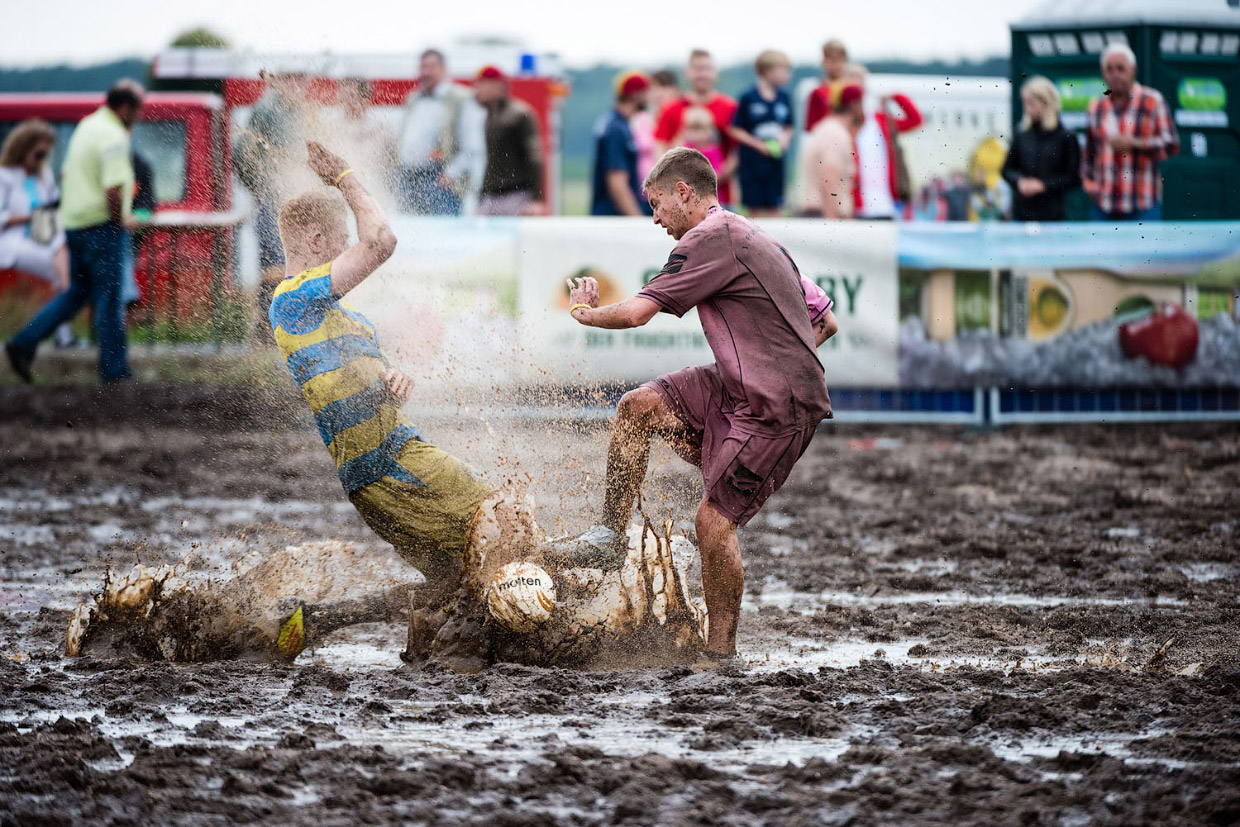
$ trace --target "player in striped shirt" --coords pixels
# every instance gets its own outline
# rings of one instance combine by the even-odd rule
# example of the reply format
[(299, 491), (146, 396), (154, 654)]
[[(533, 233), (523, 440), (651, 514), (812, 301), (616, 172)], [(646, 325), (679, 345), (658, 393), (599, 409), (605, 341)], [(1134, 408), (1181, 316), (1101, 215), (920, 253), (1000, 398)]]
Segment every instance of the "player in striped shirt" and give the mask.
[[(288, 274), (275, 290), (269, 312), (276, 343), (314, 415), (319, 434), (333, 457), (344, 491), (368, 525), (428, 578), (427, 600), (443, 597), (459, 584), (469, 528), (479, 506), (495, 492), (463, 462), (426, 442), (400, 408), (412, 391), (412, 378), (391, 366), (380, 347), (374, 325), (341, 299), (389, 258), (397, 242), (380, 207), (343, 160), (314, 141), (308, 144), (310, 166), (324, 182), (340, 189), (345, 203), (329, 192), (309, 192), (285, 203), (278, 218)], [(346, 204), (356, 218), (359, 242), (349, 247)]]

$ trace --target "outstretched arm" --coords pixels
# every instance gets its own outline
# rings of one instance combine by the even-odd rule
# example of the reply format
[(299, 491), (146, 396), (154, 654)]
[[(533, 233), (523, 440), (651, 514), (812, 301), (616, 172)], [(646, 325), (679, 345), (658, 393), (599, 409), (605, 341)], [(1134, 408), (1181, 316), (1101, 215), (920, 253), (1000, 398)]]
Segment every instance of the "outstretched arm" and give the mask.
[(638, 295), (623, 301), (598, 308), (599, 293), (597, 280), (591, 277), (576, 279), (568, 280), (572, 317), (582, 325), (608, 329), (625, 329), (643, 326), (659, 312), (660, 306), (654, 302)]
[(381, 208), (343, 159), (329, 151), (318, 142), (310, 141), (307, 145), (310, 166), (323, 182), (340, 189), (357, 222), (358, 241), (334, 259), (331, 269), (331, 289), (336, 296), (344, 295), (363, 281), (391, 256), (396, 246), (396, 239)]

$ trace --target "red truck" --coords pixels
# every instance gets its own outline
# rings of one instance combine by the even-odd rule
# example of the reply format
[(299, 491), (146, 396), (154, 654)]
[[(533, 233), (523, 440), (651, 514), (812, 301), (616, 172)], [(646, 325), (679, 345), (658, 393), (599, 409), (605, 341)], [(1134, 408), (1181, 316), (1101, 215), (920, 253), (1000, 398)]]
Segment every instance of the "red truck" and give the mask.
[[(237, 288), (257, 286), (257, 257), (252, 254), (253, 234), (238, 225), (249, 209), (248, 198), (234, 199), (233, 157), (234, 125), (246, 122), (250, 110), (264, 92), (263, 68), (296, 69), (310, 76), (312, 96), (325, 105), (335, 104), (339, 77), (368, 77), (372, 88), (372, 106), (391, 122), (399, 121), (399, 109), (415, 86), (416, 59), (412, 55), (285, 56), (274, 61), (221, 49), (169, 49), (154, 58), (151, 72), (157, 84), (215, 88), (220, 92), (150, 92), (142, 121), (134, 128), (133, 145), (153, 166), (157, 209), (153, 223), (141, 236), (136, 261), (137, 280), (144, 299), (138, 318), (167, 320), (174, 326), (211, 320), (218, 341), (226, 301)], [(482, 63), (496, 63), (511, 73), (511, 94), (529, 104), (538, 118), (543, 148), (546, 202), (551, 212), (558, 211), (560, 170), (559, 108), (568, 91), (554, 58), (488, 48), (454, 54), (448, 62), (462, 74)], [(102, 104), (102, 93), (0, 94), (0, 141), (19, 122), (32, 117), (50, 122), (60, 135), (52, 161), (56, 173), (75, 124)], [(51, 295), (44, 281), (12, 271), (0, 271), (0, 323), (34, 308)]]
[[(157, 209), (152, 225), (141, 233), (135, 263), (137, 280), (147, 313), (166, 312), (174, 323), (206, 318), (217, 305), (228, 280), (233, 244), (232, 222), (231, 151), (228, 111), (221, 96), (205, 93), (150, 93), (142, 121), (135, 126), (132, 146), (152, 165)], [(102, 105), (102, 93), (0, 93), (0, 143), (19, 122), (35, 117), (50, 123), (59, 136), (51, 162), (57, 177), (70, 136), (78, 121)], [(50, 288), (41, 280), (17, 271), (0, 271), (0, 296), (15, 316), (19, 307), (33, 307), (50, 297)]]

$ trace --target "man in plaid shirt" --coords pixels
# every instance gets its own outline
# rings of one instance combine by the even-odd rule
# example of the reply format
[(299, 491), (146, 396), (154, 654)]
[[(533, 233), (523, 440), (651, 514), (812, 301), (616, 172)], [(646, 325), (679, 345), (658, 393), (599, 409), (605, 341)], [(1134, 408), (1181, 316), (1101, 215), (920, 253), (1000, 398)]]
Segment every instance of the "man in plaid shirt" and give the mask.
[(1102, 53), (1101, 68), (1109, 93), (1090, 102), (1082, 169), (1083, 186), (1092, 200), (1091, 219), (1101, 221), (1155, 221), (1161, 219), (1162, 182), (1158, 169), (1159, 162), (1178, 152), (1178, 138), (1164, 99), (1159, 92), (1135, 82), (1136, 58), (1129, 46), (1112, 42)]

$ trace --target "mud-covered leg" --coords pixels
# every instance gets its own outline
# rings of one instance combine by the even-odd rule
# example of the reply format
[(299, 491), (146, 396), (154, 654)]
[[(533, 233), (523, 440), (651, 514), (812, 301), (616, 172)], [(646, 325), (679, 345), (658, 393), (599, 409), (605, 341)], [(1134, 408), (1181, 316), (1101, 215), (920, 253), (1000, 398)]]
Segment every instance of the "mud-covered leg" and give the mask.
[(459, 588), (454, 580), (447, 580), (434, 584), (428, 584), (421, 588), (410, 590), (408, 594), (408, 624), (406, 649), (400, 654), (403, 661), (412, 662), (424, 660), (430, 655), (436, 636), (449, 618), (451, 605), (459, 599)]
[(602, 523), (622, 536), (628, 525), (636, 496), (646, 473), (649, 457), (651, 436), (659, 432), (675, 447), (684, 442), (683, 435), (686, 429), (659, 394), (649, 387), (640, 387), (625, 394), (620, 401), (608, 451), (607, 480)]
[(737, 628), (744, 587), (744, 573), (739, 547), (736, 524), (718, 512), (710, 502), (703, 500), (699, 508), (695, 523), (702, 559), (702, 575), (703, 591), (709, 616), (708, 653), (727, 655), (735, 654)]

